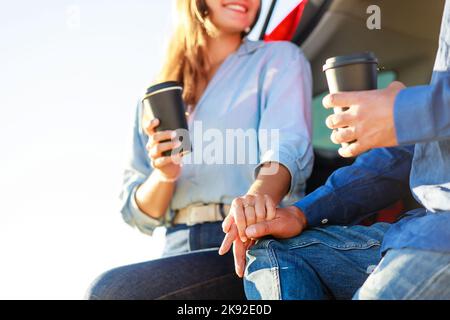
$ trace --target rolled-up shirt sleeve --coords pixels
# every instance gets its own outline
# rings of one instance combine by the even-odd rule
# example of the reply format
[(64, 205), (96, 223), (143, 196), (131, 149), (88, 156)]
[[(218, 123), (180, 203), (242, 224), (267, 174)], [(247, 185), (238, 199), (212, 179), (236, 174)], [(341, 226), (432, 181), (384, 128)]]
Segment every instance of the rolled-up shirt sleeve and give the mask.
[(402, 145), (406, 145), (448, 139), (450, 138), (450, 72), (435, 72), (433, 81), (431, 85), (413, 87), (402, 90), (398, 95), (395, 102), (394, 111), (394, 117), (398, 143)]
[(142, 104), (138, 103), (136, 110), (132, 136), (131, 153), (129, 156), (124, 174), (123, 187), (120, 195), (121, 207), (121, 211), (123, 218), (130, 226), (135, 227), (145, 234), (152, 235), (155, 228), (164, 225), (166, 217), (162, 217), (159, 219), (155, 219), (149, 216), (140, 210), (136, 202), (135, 197), (136, 190), (140, 185), (146, 181), (152, 170), (146, 151), (145, 146), (148, 139), (145, 135), (142, 128)]
[(285, 200), (288, 204), (291, 199), (297, 199), (303, 197), (306, 184), (312, 170), (314, 156), (311, 141), (311, 111), (312, 89), (312, 79), (310, 65), (299, 49), (288, 48), (293, 51), (293, 58), (286, 63), (284, 67), (269, 69), (264, 89), (265, 95), (258, 133), (260, 164), (254, 169), (256, 178), (262, 165), (269, 162), (276, 162), (284, 166), (289, 170), (291, 177), (290, 189)]

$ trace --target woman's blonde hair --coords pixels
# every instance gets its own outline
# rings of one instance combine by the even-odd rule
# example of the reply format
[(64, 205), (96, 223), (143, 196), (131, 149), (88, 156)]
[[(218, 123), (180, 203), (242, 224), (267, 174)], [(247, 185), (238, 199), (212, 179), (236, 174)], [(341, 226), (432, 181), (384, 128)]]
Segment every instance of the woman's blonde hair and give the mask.
[[(208, 17), (208, 8), (205, 0), (177, 0), (176, 4), (177, 12), (177, 25), (174, 33), (170, 41), (163, 67), (158, 80), (159, 82), (168, 81), (176, 81), (183, 85), (184, 89), (183, 94), (183, 99), (186, 104), (190, 104), (194, 106), (197, 102), (196, 89), (196, 85), (207, 79), (210, 66), (206, 49), (208, 37), (212, 37), (216, 34), (217, 30)], [(242, 37), (246, 36), (243, 33)]]

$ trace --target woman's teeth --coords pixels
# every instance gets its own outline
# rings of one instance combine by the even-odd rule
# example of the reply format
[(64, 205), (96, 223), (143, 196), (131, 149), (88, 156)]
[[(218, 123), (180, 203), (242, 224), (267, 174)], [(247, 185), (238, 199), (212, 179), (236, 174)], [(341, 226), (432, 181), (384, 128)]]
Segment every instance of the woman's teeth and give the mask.
[(235, 4), (228, 4), (230, 5), (226, 5), (226, 8), (236, 11), (244, 13), (248, 12), (247, 11), (247, 9), (243, 6)]

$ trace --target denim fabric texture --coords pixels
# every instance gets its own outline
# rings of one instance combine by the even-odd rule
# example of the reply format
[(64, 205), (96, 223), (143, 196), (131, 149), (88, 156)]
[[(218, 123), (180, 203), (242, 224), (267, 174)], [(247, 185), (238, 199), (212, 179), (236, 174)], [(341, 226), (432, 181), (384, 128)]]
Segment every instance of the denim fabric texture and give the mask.
[(245, 299), (242, 280), (236, 276), (234, 268), (234, 260), (231, 253), (225, 256), (218, 256), (218, 249), (224, 236), (221, 227), (221, 223), (206, 223), (190, 227), (181, 225), (168, 229), (166, 246), (163, 258), (136, 264), (115, 268), (102, 274), (93, 282), (86, 295), (86, 299), (97, 300), (124, 300), (187, 299), (191, 300), (204, 299), (218, 299), (222, 300), (235, 299)]

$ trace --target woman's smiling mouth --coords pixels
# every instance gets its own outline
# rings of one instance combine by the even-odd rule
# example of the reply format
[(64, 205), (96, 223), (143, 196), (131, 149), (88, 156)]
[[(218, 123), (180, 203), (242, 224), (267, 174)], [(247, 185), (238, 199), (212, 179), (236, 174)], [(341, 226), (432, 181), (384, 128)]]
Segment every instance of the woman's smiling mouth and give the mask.
[(225, 4), (224, 7), (234, 12), (238, 12), (239, 13), (244, 14), (248, 12), (248, 8), (245, 5), (237, 3), (227, 3), (229, 4)]

